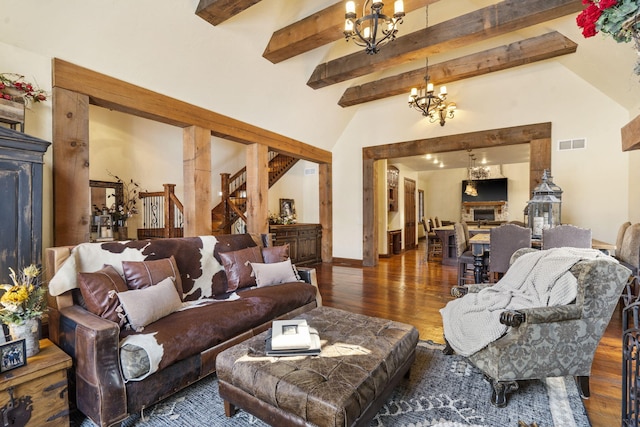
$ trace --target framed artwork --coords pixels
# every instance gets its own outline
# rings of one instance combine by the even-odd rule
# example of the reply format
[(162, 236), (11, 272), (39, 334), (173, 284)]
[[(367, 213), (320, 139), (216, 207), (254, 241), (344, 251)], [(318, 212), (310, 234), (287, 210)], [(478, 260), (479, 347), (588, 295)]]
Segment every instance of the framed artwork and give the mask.
[(25, 339), (19, 339), (0, 345), (0, 373), (26, 365), (27, 361), (26, 354), (26, 348)]
[(281, 197), (280, 202), (280, 217), (290, 217), (295, 214), (295, 210), (294, 201), (293, 199), (282, 199)]

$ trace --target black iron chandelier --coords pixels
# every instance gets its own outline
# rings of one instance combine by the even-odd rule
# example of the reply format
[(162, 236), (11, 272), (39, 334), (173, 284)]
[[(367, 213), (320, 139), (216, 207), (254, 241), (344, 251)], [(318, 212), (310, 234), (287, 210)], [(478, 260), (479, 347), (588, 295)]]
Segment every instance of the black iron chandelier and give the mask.
[[(432, 124), (437, 121), (444, 127), (447, 118), (453, 119), (457, 105), (453, 102), (447, 102), (447, 91), (446, 86), (441, 86), (438, 94), (434, 94), (434, 85), (429, 83), (428, 66), (428, 56), (425, 60), (425, 89), (412, 88), (408, 101), (409, 107), (421, 112), (423, 116), (427, 117)], [(428, 28), (428, 5), (425, 8), (425, 28)]]
[[(403, 0), (396, 0), (394, 3), (394, 13), (392, 18), (383, 14), (384, 3), (382, 1), (366, 0), (363, 6), (362, 18), (357, 18), (355, 1), (346, 1), (345, 25), (344, 34), (347, 41), (352, 40), (359, 46), (365, 47), (366, 54), (376, 54), (381, 46), (395, 39), (397, 31), (397, 26), (403, 22), (402, 18), (405, 16)], [(371, 11), (366, 15), (368, 9)]]

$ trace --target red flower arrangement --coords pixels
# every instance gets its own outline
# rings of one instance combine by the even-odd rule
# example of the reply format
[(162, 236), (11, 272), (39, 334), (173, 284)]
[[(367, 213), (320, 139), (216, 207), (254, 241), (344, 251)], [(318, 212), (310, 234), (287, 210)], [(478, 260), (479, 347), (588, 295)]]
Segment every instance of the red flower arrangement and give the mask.
[(28, 105), (31, 102), (44, 102), (47, 98), (47, 93), (43, 90), (24, 80), (24, 76), (14, 73), (0, 73), (0, 98), (24, 103)]
[(595, 36), (600, 31), (604, 33), (609, 34), (618, 42), (627, 42), (631, 41), (637, 32), (640, 26), (638, 19), (640, 11), (640, 5), (637, 0), (582, 0), (583, 4), (588, 5), (576, 18), (577, 25), (582, 29), (582, 34), (586, 38)]
[[(640, 54), (640, 0), (582, 0), (582, 3), (588, 6), (576, 17), (576, 23), (582, 30), (582, 34), (586, 38), (595, 36), (599, 32), (609, 34), (617, 43), (634, 41), (636, 48)], [(640, 75), (640, 62), (639, 60), (634, 70), (636, 74)]]

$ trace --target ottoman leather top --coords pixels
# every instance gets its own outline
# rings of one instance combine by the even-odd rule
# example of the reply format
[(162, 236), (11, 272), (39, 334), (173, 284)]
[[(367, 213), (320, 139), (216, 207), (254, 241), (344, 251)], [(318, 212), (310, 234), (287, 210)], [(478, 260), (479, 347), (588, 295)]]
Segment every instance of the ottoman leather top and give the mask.
[(268, 336), (268, 331), (226, 350), (219, 354), (216, 361), (218, 379), (239, 388), (264, 402), (319, 426), (350, 426), (383, 391), (385, 387), (414, 352), (419, 338), (418, 330), (411, 325), (384, 319), (371, 317), (327, 307), (319, 307), (297, 317), (306, 319), (309, 325), (318, 330), (322, 346), (321, 355), (313, 357), (265, 357), (265, 341)]

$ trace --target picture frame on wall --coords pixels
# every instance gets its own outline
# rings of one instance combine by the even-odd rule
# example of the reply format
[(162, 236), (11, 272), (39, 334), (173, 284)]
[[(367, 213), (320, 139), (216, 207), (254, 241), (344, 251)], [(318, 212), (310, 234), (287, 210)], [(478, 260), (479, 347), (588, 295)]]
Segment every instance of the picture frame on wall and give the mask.
[(26, 343), (25, 339), (19, 339), (0, 345), (0, 373), (23, 366), (27, 365), (26, 348)]
[(295, 208), (294, 199), (285, 199), (281, 198), (280, 201), (280, 217), (290, 217), (294, 215), (295, 215)]

